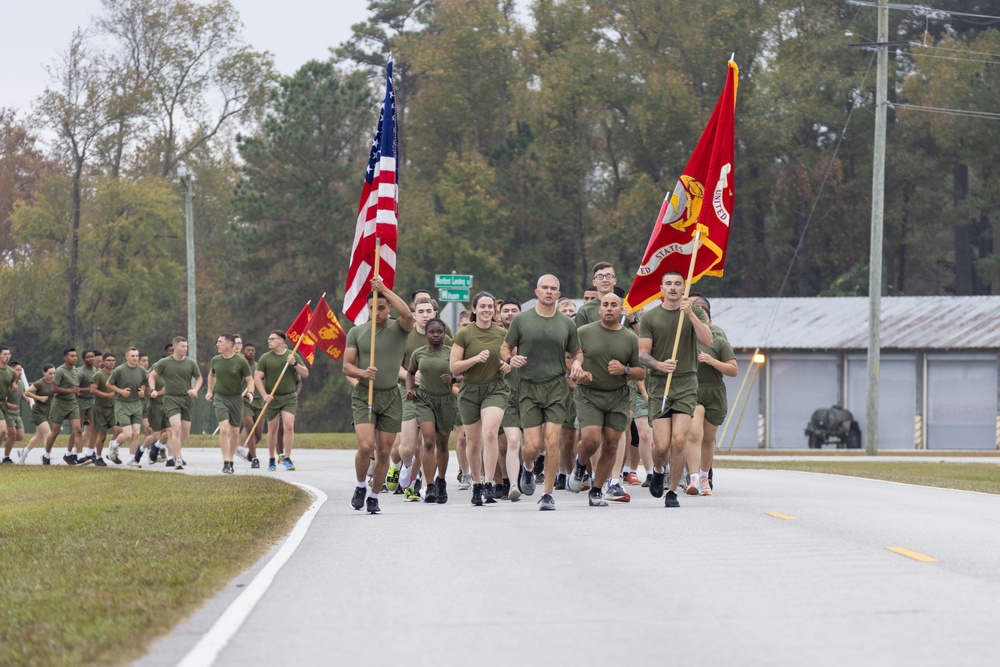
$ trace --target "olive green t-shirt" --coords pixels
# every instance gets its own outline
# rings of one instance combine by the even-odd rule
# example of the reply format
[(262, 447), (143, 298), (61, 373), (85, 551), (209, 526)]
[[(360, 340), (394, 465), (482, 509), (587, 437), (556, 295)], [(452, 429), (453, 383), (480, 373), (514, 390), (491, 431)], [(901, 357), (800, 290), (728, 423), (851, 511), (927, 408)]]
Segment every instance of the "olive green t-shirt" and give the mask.
[(600, 300), (596, 298), (588, 302), (583, 304), (577, 312), (573, 319), (578, 329), (584, 325), (596, 322), (600, 319), (600, 311), (599, 313)]
[[(421, 347), (429, 345), (427, 338), (426, 333), (422, 334), (417, 331), (416, 326), (410, 332), (407, 341), (402, 364), (403, 369), (408, 369), (411, 357), (414, 351)], [(443, 341), (443, 345), (448, 346), (452, 345), (452, 338), (446, 333)]]
[(162, 376), (165, 394), (173, 396), (188, 396), (187, 392), (192, 388), (192, 381), (201, 377), (201, 373), (197, 363), (193, 359), (186, 357), (179, 361), (172, 356), (168, 356), (157, 361), (152, 370), (156, 371), (157, 376)]
[[(713, 341), (710, 347), (702, 346), (699, 342), (698, 347), (699, 352), (705, 352), (718, 361), (726, 362), (736, 359), (733, 350), (725, 334), (722, 329), (714, 325), (710, 325), (713, 336)], [(698, 363), (698, 380), (700, 385), (719, 384), (723, 382), (723, 373), (706, 363)]]
[(149, 403), (163, 404), (165, 393), (165, 384), (162, 376), (158, 373), (154, 381), (155, 389), (157, 393), (156, 397), (149, 397)]
[[(99, 391), (107, 393), (111, 391), (108, 387), (108, 382), (111, 374), (102, 368), (94, 374), (91, 380), (93, 386)], [(95, 406), (104, 408), (112, 407), (114, 403), (114, 397), (107, 398), (94, 394)]]
[[(378, 370), (374, 385), (376, 390), (386, 390), (397, 386), (399, 381), (399, 370), (402, 365), (409, 333), (401, 328), (398, 320), (390, 320), (385, 326), (376, 327), (375, 366)], [(348, 332), (346, 347), (358, 350), (355, 366), (362, 369), (368, 368), (371, 350), (371, 332), (372, 322), (370, 321), (353, 328)]]
[[(97, 372), (97, 369), (86, 365), (80, 368), (77, 375), (78, 385), (81, 390), (89, 390), (94, 374)], [(81, 392), (78, 398), (91, 398), (89, 392)]]
[[(651, 354), (658, 362), (672, 358), (673, 349), (677, 325), (681, 318), (688, 319), (680, 309), (671, 311), (658, 307), (645, 312), (640, 322), (640, 338), (648, 338), (652, 340)], [(686, 322), (683, 327), (677, 354), (676, 376), (695, 374), (698, 366), (697, 357), (697, 337), (691, 322)], [(693, 311), (700, 320), (707, 323), (708, 319), (703, 310), (694, 306)], [(649, 369), (649, 375), (666, 377), (668, 373)]]
[(222, 396), (240, 396), (246, 388), (246, 378), (251, 376), (250, 365), (241, 354), (235, 354), (227, 360), (223, 355), (219, 354), (212, 358), (210, 362), (210, 374), (215, 374), (215, 381), (214, 392)]
[(45, 418), (49, 415), (52, 399), (54, 393), (52, 388), (53, 384), (41, 379), (31, 385), (29, 389), (34, 395), (48, 397), (47, 401), (43, 402), (36, 400), (32, 403), (31, 413), (33, 420), (36, 416), (40, 419)]
[[(289, 365), (276, 388), (275, 385), (284, 368), (291, 350), (287, 348), (284, 353), (279, 355), (271, 351), (264, 353), (257, 362), (255, 373), (260, 371), (263, 375), (263, 383), (266, 391), (275, 396), (293, 394), (296, 389), (296, 380), (298, 373)], [(304, 359), (297, 351), (294, 356), (299, 364), (305, 364)]]
[(584, 356), (583, 369), (591, 373), (594, 380), (581, 386), (602, 391), (613, 391), (628, 385), (628, 380), (625, 375), (612, 375), (607, 368), (610, 360), (616, 360), (629, 367), (639, 367), (638, 350), (638, 337), (629, 329), (625, 327), (615, 330), (608, 330), (599, 321), (582, 326), (578, 331), (582, 351)]
[(527, 363), (519, 369), (519, 380), (534, 383), (543, 383), (566, 374), (566, 354), (573, 355), (581, 348), (576, 326), (571, 319), (558, 312), (550, 317), (542, 317), (534, 308), (515, 315), (505, 339), (507, 343), (517, 349), (517, 354), (527, 356)]
[[(54, 385), (64, 389), (70, 390), (78, 386), (78, 369), (75, 367), (69, 368), (64, 364), (57, 367), (54, 381)], [(65, 406), (77, 404), (77, 397), (75, 394), (55, 394), (53, 400), (54, 404)]]
[[(248, 404), (255, 409), (262, 409), (264, 405), (263, 397), (257, 389), (254, 389), (253, 400)], [(254, 377), (257, 369), (257, 363), (255, 360), (252, 364), (248, 363), (252, 377)]]
[(451, 393), (451, 384), (442, 382), (440, 375), (445, 374), (450, 374), (450, 363), (451, 345), (443, 345), (439, 351), (431, 351), (430, 346), (423, 346), (414, 351), (410, 358), (410, 364), (415, 365), (420, 373), (420, 385), (421, 389), (432, 395), (443, 396)]
[(9, 366), (0, 371), (0, 400), (6, 401), (8, 397), (11, 385), (12, 385), (16, 377), (16, 372)]
[(114, 401), (129, 403), (141, 402), (141, 397), (139, 391), (140, 387), (145, 384), (148, 378), (148, 371), (139, 364), (134, 368), (130, 368), (127, 364), (123, 364), (116, 367), (111, 374), (107, 382), (108, 385), (112, 385), (122, 390), (127, 389), (131, 390), (128, 397), (115, 393)]
[(460, 330), (456, 336), (453, 345), (462, 347), (464, 351), (463, 359), (468, 359), (476, 356), (484, 350), (488, 350), (490, 354), (489, 359), (484, 363), (478, 363), (462, 373), (464, 380), (479, 383), (495, 381), (501, 378), (500, 365), (501, 358), (500, 349), (507, 333), (506, 329), (494, 323), (487, 329), (482, 329), (474, 323)]
[(19, 414), (21, 407), (21, 401), (22, 391), (19, 383), (14, 383), (9, 390), (7, 399), (6, 399), (8, 406), (8, 410)]

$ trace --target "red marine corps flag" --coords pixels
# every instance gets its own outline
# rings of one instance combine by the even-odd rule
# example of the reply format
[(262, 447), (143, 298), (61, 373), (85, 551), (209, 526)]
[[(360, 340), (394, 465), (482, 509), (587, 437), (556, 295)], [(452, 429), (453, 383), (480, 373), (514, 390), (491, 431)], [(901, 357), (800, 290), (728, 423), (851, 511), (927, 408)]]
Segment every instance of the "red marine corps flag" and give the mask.
[(322, 296), (318, 304), (307, 334), (315, 343), (317, 347), (335, 361), (340, 361), (346, 347), (346, 334), (340, 326), (336, 316), (326, 301)]
[[(367, 298), (372, 278), (378, 273), (389, 290), (393, 290), (396, 261), (398, 198), (396, 171), (396, 112), (392, 76), (392, 60), (390, 56), (386, 71), (386, 92), (372, 145), (360, 201), (357, 221), (346, 285), (344, 314), (357, 325), (368, 321)], [(377, 245), (379, 249), (379, 261), (375, 261)]]
[(726, 84), (707, 125), (672, 193), (668, 194), (663, 201), (656, 224), (636, 275), (625, 301), (626, 306), (636, 312), (662, 296), (660, 288), (662, 276), (672, 270), (688, 276), (692, 255), (696, 250), (695, 232), (700, 230), (702, 248), (698, 250), (691, 283), (705, 275), (722, 276), (734, 199), (734, 110), (737, 88), (738, 66), (730, 59)]
[(315, 360), (315, 339), (311, 337), (307, 329), (311, 320), (312, 312), (308, 303), (307, 303), (300, 312), (291, 326), (287, 329), (286, 334), (289, 340), (299, 345), (298, 350), (311, 367)]

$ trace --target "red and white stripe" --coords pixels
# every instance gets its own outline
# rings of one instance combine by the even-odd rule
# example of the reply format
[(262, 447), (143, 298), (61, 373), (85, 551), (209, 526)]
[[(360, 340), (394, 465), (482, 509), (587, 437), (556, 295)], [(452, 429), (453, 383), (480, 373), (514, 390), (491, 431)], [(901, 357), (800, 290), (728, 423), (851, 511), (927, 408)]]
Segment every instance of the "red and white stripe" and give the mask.
[(394, 157), (381, 156), (376, 164), (372, 182), (365, 181), (360, 202), (355, 237), (353, 243), (344, 306), (345, 315), (357, 325), (368, 321), (370, 314), (367, 307), (367, 296), (370, 291), (370, 283), (373, 277), (376, 235), (381, 239), (379, 273), (386, 287), (391, 290), (394, 285), (398, 231), (397, 211), (398, 201), (398, 191), (396, 181), (396, 161)]

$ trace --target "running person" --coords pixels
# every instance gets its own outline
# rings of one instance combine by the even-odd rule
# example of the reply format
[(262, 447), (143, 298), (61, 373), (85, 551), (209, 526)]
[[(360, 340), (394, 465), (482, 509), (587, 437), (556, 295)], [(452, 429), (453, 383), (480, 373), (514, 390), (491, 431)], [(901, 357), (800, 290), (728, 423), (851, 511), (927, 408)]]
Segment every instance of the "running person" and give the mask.
[(0, 346), (0, 427), (6, 435), (6, 443), (4, 447), (4, 459), (9, 458), (16, 435), (16, 428), (11, 424), (12, 420), (9, 416), (7, 405), (11, 389), (16, 377), (16, 372), (10, 367), (11, 353), (10, 348), (6, 346)]
[[(649, 488), (652, 495), (658, 498), (664, 495), (665, 466), (669, 455), (673, 463), (670, 467), (670, 477), (665, 498), (665, 507), (680, 507), (675, 492), (683, 472), (685, 440), (697, 402), (697, 344), (711, 345), (712, 335), (703, 310), (692, 307), (692, 300), (684, 295), (684, 278), (679, 272), (669, 271), (661, 278), (662, 306), (646, 312), (640, 322), (639, 347), (641, 360), (649, 372), (646, 382), (650, 403), (648, 407), (654, 442), (653, 451), (654, 469)], [(671, 358), (678, 325), (683, 327), (676, 359)], [(667, 376), (673, 372), (669, 395), (664, 399)], [(683, 326), (686, 317), (692, 326)]]
[(165, 415), (170, 425), (170, 446), (172, 458), (165, 464), (180, 471), (185, 465), (182, 455), (183, 445), (190, 433), (193, 401), (198, 394), (203, 382), (202, 374), (196, 361), (187, 357), (188, 345), (187, 339), (177, 335), (172, 341), (173, 349), (171, 355), (159, 360), (149, 373), (148, 382), (150, 399), (155, 398), (161, 394), (156, 388), (156, 379), (162, 376)]
[[(247, 456), (251, 464), (251, 469), (259, 469), (260, 463), (257, 454), (257, 446), (263, 436), (263, 424), (258, 419), (264, 407), (263, 397), (258, 393), (254, 393), (245, 399), (240, 438), (244, 439), (248, 448)], [(256, 346), (251, 343), (245, 343), (242, 350), (242, 354), (247, 361), (251, 371), (251, 376), (253, 378), (257, 367), (256, 360)], [(240, 445), (237, 449), (237, 455), (240, 455)], [(248, 435), (244, 438), (243, 432)]]
[[(456, 408), (456, 400), (452, 390), (454, 378), (449, 369), (451, 346), (446, 344), (445, 324), (439, 318), (433, 318), (425, 323), (425, 334), (428, 344), (415, 350), (410, 355), (406, 378), (407, 400), (413, 404), (423, 444), (422, 464), (425, 483), (425, 502), (442, 504), (447, 502), (446, 474), (449, 456), (448, 443), (450, 434), (454, 427)], [(416, 375), (419, 371), (422, 383), (416, 387)]]
[[(2, 464), (13, 464), (14, 462), (9, 455), (13, 446), (24, 440), (24, 426), (21, 414), (21, 403), (24, 399), (22, 382), (23, 374), (23, 367), (18, 361), (12, 361), (9, 367), (15, 371), (15, 380), (10, 386), (7, 401), (7, 418), (8, 428), (3, 434), (6, 440), (5, 449), (5, 454), (2, 460)], [(12, 425), (15, 436), (11, 440), (10, 433)]]
[(622, 300), (612, 292), (602, 297), (599, 311), (600, 321), (582, 326), (578, 331), (583, 359), (574, 361), (571, 375), (577, 382), (575, 397), (581, 429), (581, 439), (576, 463), (567, 485), (572, 492), (579, 492), (583, 487), (588, 461), (599, 451), (600, 455), (594, 470), (594, 480), (589, 493), (589, 506), (605, 506), (601, 486), (611, 478), (622, 435), (629, 425), (631, 396), (629, 380), (642, 380), (646, 373), (639, 365), (638, 338), (631, 330), (621, 324)]
[(248, 361), (235, 350), (235, 335), (228, 333), (221, 333), (217, 341), (217, 349), (219, 353), (210, 362), (206, 400), (212, 403), (219, 425), (220, 447), (223, 459), (223, 474), (234, 474), (233, 462), (238, 443), (239, 431), (243, 416), (244, 396), (253, 399), (253, 381)]
[(115, 422), (122, 432), (116, 439), (121, 438), (121, 443), (128, 442), (130, 456), (126, 465), (139, 469), (142, 453), (139, 445), (141, 433), (142, 413), (142, 387), (148, 382), (148, 372), (139, 363), (139, 352), (137, 348), (129, 347), (125, 354), (126, 363), (115, 368), (108, 379), (107, 386), (115, 395), (114, 400)]
[(294, 441), (294, 426), (298, 403), (298, 395), (296, 391), (296, 379), (308, 377), (309, 371), (302, 356), (297, 353), (293, 355), (286, 345), (286, 334), (280, 330), (271, 330), (267, 339), (269, 350), (261, 356), (253, 376), (257, 391), (261, 393), (264, 403), (264, 418), (268, 424), (268, 439), (269, 458), (268, 471), (276, 471), (275, 455), (279, 434), (279, 425), (284, 428), (284, 456), (283, 465), (286, 470), (296, 470), (291, 457)]
[(91, 379), (98, 369), (96, 362), (96, 350), (84, 350), (83, 355), (84, 365), (78, 369), (77, 379), (80, 391), (77, 397), (77, 403), (81, 418), (82, 434), (75, 444), (75, 450), (66, 452), (76, 456), (78, 465), (86, 463), (82, 459), (87, 458), (90, 463), (95, 463), (96, 459), (91, 448), (91, 442), (94, 438), (92, 426), (94, 397), (90, 392)]
[(35, 433), (24, 448), (18, 451), (18, 464), (26, 463), (28, 453), (39, 443), (45, 443), (51, 430), (49, 421), (49, 417), (52, 399), (54, 395), (53, 386), (55, 375), (55, 367), (51, 364), (46, 364), (43, 368), (43, 374), (42, 378), (31, 384), (25, 392), (26, 397), (32, 399), (31, 418), (35, 428)]
[[(506, 476), (503, 480), (501, 499), (508, 499), (514, 502), (519, 500), (521, 492), (518, 487), (518, 478), (521, 466), (521, 451), (523, 440), (518, 404), (519, 369), (511, 368), (504, 379), (510, 389), (508, 400), (501, 425), (503, 436), (500, 440), (500, 462), (504, 465)], [(514, 298), (508, 298), (500, 303), (500, 322), (502, 327), (509, 329), (511, 321), (521, 310), (521, 302)]]
[[(102, 366), (92, 378), (91, 393), (95, 396), (94, 413), (94, 425), (97, 438), (95, 444), (95, 450), (99, 463), (95, 465), (103, 465), (102, 454), (106, 438), (108, 432), (112, 432), (114, 441), (120, 431), (116, 423), (114, 411), (114, 399), (116, 394), (108, 387), (108, 382), (115, 367), (116, 358), (113, 354), (109, 353), (102, 356)], [(117, 465), (122, 463), (116, 452), (109, 452), (107, 458)]]
[(565, 404), (568, 391), (566, 364), (567, 353), (573, 362), (582, 357), (576, 327), (573, 321), (556, 311), (555, 304), (559, 296), (559, 281), (554, 275), (544, 275), (537, 281), (535, 293), (538, 301), (533, 309), (522, 312), (513, 318), (501, 350), (502, 357), (511, 367), (519, 369), (519, 409), (524, 435), (523, 466), (520, 476), (520, 490), (527, 495), (532, 495), (536, 486), (532, 468), (544, 441), (547, 454), (545, 464), (545, 491), (539, 502), (540, 510), (555, 510), (555, 504), (552, 495), (559, 465), (559, 437), (565, 417)]
[[(51, 452), (56, 439), (60, 432), (63, 421), (68, 421), (71, 428), (71, 444), (81, 437), (80, 417), (78, 404), (76, 399), (80, 391), (77, 381), (77, 370), (76, 366), (78, 358), (75, 348), (64, 349), (63, 357), (64, 363), (56, 369), (53, 385), (53, 389), (55, 393), (50, 411), (51, 431), (46, 441), (43, 457), (43, 464), (49, 464), (51, 460)], [(69, 465), (76, 465), (77, 460), (74, 454), (66, 454), (63, 460)]]
[(499, 453), (498, 434), (508, 400), (510, 390), (503, 378), (503, 373), (509, 370), (509, 366), (501, 360), (500, 349), (507, 331), (493, 321), (495, 310), (495, 298), (487, 292), (479, 292), (472, 300), (472, 324), (457, 333), (450, 352), (450, 369), (452, 374), (464, 376), (458, 393), (458, 409), (467, 440), (466, 453), (473, 478), (472, 504), (478, 506), (495, 503), (498, 496), (492, 481)]
[[(396, 436), (401, 430), (402, 404), (398, 387), (399, 372), (409, 334), (414, 325), (414, 316), (405, 302), (385, 286), (380, 277), (374, 277), (371, 282), (372, 291), (368, 297), (368, 307), (375, 305), (375, 322), (369, 321), (353, 328), (348, 332), (342, 372), (347, 376), (359, 380), (352, 390), (352, 410), (358, 447), (355, 459), (357, 483), (351, 502), (353, 508), (360, 511), (364, 506), (370, 514), (379, 514), (378, 494), (389, 467), (391, 447)], [(367, 471), (374, 452), (373, 485), (366, 495)], [(375, 364), (367, 367), (371, 356), (371, 334), (373, 325), (376, 333)], [(398, 312), (398, 320), (389, 320), (390, 307)], [(369, 382), (373, 383), (372, 404), (368, 404)]]

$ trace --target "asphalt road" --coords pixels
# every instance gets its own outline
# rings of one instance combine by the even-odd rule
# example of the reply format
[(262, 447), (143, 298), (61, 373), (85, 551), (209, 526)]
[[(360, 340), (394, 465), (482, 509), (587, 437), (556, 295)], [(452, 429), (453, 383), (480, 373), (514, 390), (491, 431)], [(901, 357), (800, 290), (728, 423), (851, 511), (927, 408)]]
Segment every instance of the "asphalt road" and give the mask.
[[(667, 509), (640, 487), (630, 487), (632, 503), (590, 509), (585, 493), (556, 492), (556, 512), (538, 512), (535, 497), (473, 508), (469, 491), (457, 491), (452, 460), (448, 504), (405, 503), (401, 496), (382, 496), (380, 516), (352, 510), (353, 451), (297, 451), (295, 472), (264, 473), (314, 486), (329, 495), (298, 547), (217, 658), (215, 665), (475, 664), (479, 666), (677, 662), (686, 666), (787, 664), (805, 658), (812, 665), (874, 664), (939, 665), (962, 659), (997, 665), (1000, 642), (992, 627), (1000, 609), (1000, 496), (797, 472), (717, 469), (714, 497), (681, 497), (681, 509)], [(135, 663), (143, 666), (178, 665), (279, 548), (280, 544)], [(190, 472), (215, 474), (221, 467), (217, 451), (189, 450)], [(237, 474), (249, 474), (246, 464), (237, 463)]]

